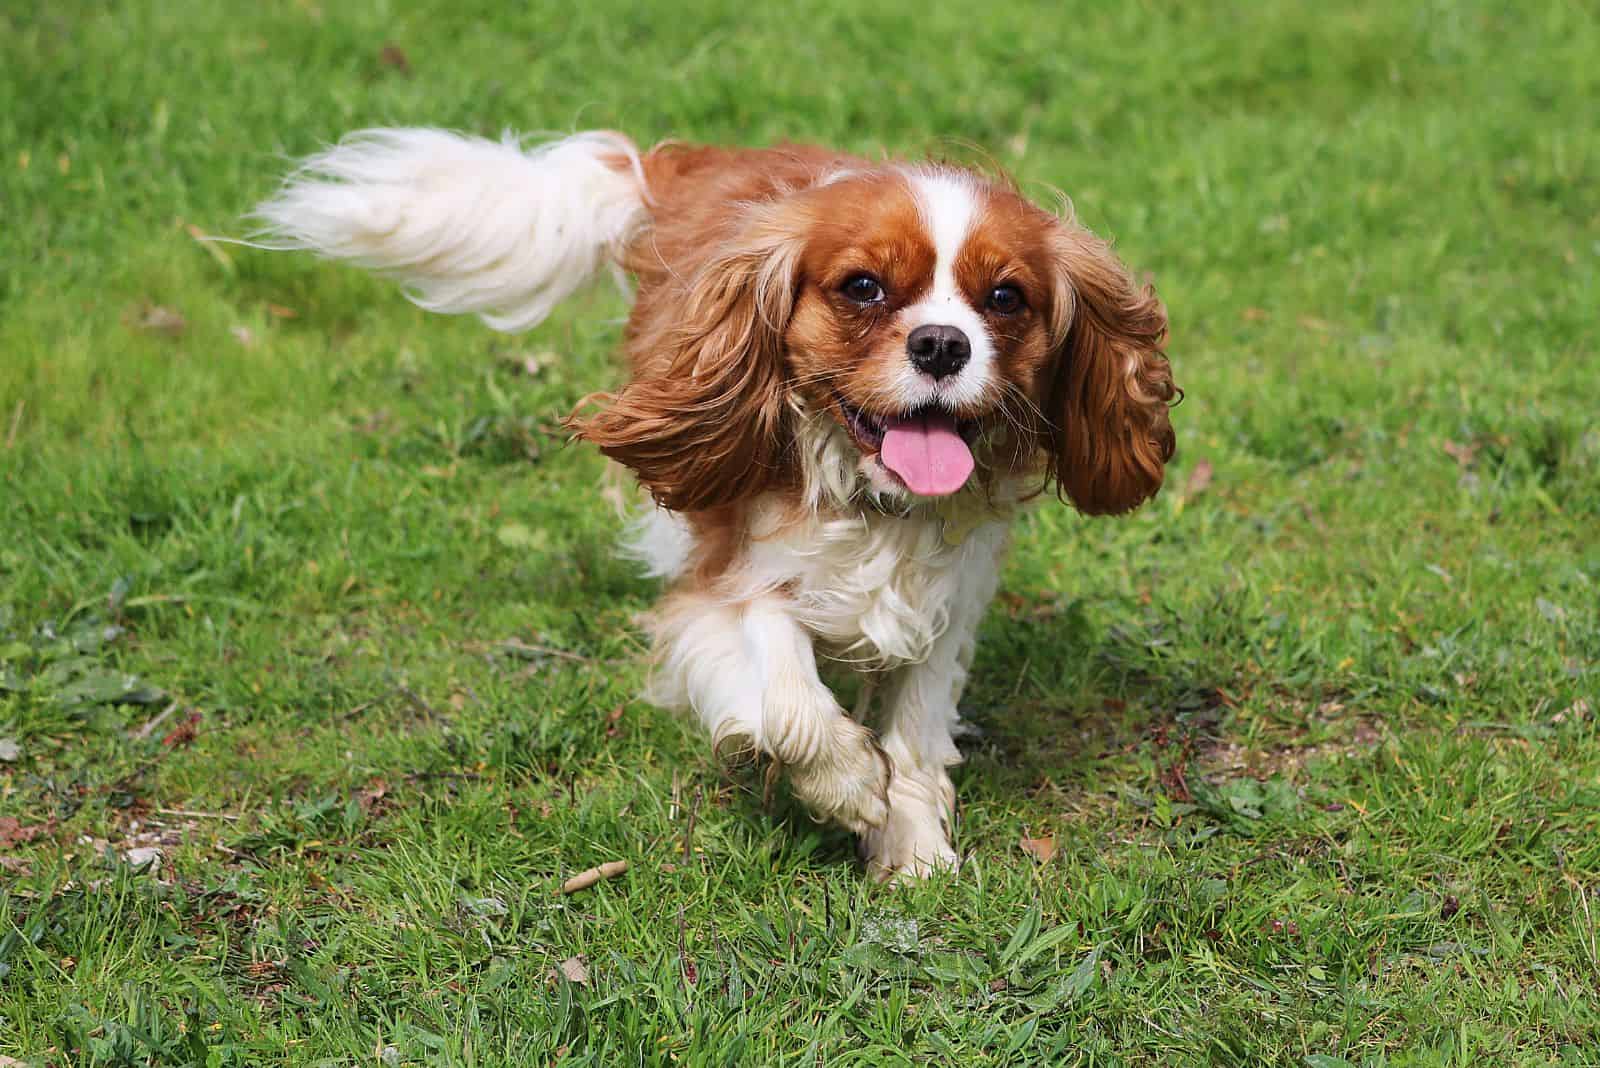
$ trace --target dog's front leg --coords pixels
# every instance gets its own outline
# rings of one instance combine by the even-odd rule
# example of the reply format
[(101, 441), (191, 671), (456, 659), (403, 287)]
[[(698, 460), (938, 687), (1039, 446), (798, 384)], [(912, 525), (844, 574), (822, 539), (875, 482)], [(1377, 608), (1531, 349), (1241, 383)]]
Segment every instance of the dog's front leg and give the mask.
[(649, 696), (659, 705), (692, 707), (712, 735), (716, 748), (765, 753), (785, 771), (795, 795), (820, 818), (831, 819), (860, 834), (884, 823), (890, 766), (869, 729), (849, 719), (819, 675), (809, 633), (797, 622), (786, 600), (778, 593), (731, 605), (691, 592), (668, 596), (652, 623), (658, 658)]
[(937, 869), (954, 869), (959, 861), (949, 835), (955, 812), (955, 792), (947, 769), (963, 760), (952, 736), (959, 721), (958, 706), (975, 652), (978, 626), (997, 586), (1004, 545), (1004, 527), (995, 523), (974, 533), (963, 561), (959, 583), (947, 607), (948, 623), (923, 662), (901, 666), (891, 673), (884, 697), (881, 744), (892, 765), (888, 819), (862, 836), (862, 852), (870, 874), (877, 880), (924, 878)]
[[(962, 760), (951, 734), (958, 720), (957, 703), (967, 672), (951, 650), (937, 648), (928, 661), (896, 669), (890, 680), (885, 697), (884, 733), (880, 742), (892, 765), (888, 816), (882, 825), (862, 834), (862, 853), (870, 875), (880, 881), (896, 878), (923, 878), (937, 869), (955, 869), (958, 859), (949, 836), (955, 809), (955, 793), (947, 768)], [(941, 639), (939, 646), (954, 645)]]

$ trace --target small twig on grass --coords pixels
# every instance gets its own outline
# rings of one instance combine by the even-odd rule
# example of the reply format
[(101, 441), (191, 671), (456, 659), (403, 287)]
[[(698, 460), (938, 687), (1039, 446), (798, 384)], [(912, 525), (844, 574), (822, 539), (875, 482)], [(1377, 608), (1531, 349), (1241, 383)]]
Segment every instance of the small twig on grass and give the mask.
[(358, 704), (343, 714), (343, 719), (348, 720), (354, 719), (373, 706), (376, 703), (371, 701)]
[(143, 725), (129, 733), (130, 738), (137, 740), (147, 739), (156, 729), (162, 723), (178, 708), (178, 702), (173, 701), (154, 717)]
[(419, 695), (404, 684), (397, 686), (397, 691), (403, 696), (419, 711), (431, 718), (437, 718), (437, 712)]
[(1020, 693), (1027, 680), (1027, 672), (1031, 666), (1031, 656), (1025, 657), (1024, 663), (1018, 673), (1016, 683), (1010, 695), (1009, 701), (1014, 702)]
[(472, 782), (477, 782), (483, 779), (482, 775), (471, 772), (425, 770), (407, 773), (406, 780), (412, 783), (424, 783), (439, 779)]
[(561, 893), (567, 895), (586, 889), (603, 880), (611, 879), (628, 871), (628, 861), (620, 860), (605, 863), (578, 873), (562, 884)]
[(577, 653), (545, 645), (526, 643), (516, 639), (507, 639), (495, 644), (500, 650), (521, 654), (547, 656), (585, 664), (594, 665), (602, 662), (597, 659)]
[(11, 449), (14, 445), (19, 430), (25, 407), (25, 400), (19, 399), (15, 407), (5, 442), (6, 449)]
[(172, 808), (159, 808), (154, 811), (161, 815), (206, 819), (217, 819), (229, 821), (237, 821), (243, 817), (236, 814), (216, 812), (211, 812)]
[(695, 826), (697, 811), (701, 800), (702, 792), (701, 786), (697, 786), (689, 808), (686, 826), (683, 841), (683, 856), (686, 864), (692, 862), (692, 839)]

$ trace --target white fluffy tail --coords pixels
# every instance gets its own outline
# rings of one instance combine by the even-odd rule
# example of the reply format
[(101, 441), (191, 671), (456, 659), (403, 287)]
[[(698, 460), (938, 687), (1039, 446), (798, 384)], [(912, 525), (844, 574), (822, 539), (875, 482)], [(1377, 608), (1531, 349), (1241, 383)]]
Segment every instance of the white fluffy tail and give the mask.
[(536, 326), (559, 303), (591, 279), (608, 262), (615, 262), (648, 219), (647, 196), (637, 149), (623, 134), (602, 131), (581, 133), (527, 150), (509, 133), (499, 142), (432, 129), (398, 128), (361, 131), (303, 162), (274, 197), (259, 206), (254, 215), (265, 224), (255, 241), (266, 248), (307, 250), (376, 270), (401, 281), (411, 301), (434, 312), (476, 314), (495, 330), (518, 331)]

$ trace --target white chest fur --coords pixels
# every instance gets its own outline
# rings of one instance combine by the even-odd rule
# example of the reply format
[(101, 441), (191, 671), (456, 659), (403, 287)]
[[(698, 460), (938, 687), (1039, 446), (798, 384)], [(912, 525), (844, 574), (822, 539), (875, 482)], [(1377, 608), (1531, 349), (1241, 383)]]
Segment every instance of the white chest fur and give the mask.
[(874, 668), (925, 661), (936, 638), (948, 627), (956, 602), (975, 585), (988, 586), (988, 582), (972, 582), (997, 567), (1006, 524), (996, 521), (983, 524), (955, 546), (943, 538), (943, 522), (936, 518), (907, 518), (868, 513), (847, 518), (814, 520), (752, 545), (747, 566), (755, 582), (787, 585), (800, 620), (840, 658)]
[[(946, 522), (935, 516), (891, 516), (868, 510), (840, 518), (818, 514), (796, 522), (791, 517), (781, 521), (778, 504), (759, 511), (746, 552), (730, 576), (730, 597), (742, 600), (780, 589), (786, 592), (797, 620), (839, 658), (872, 669), (924, 661), (963, 599), (989, 596), (998, 570), (1008, 521), (997, 517), (978, 524), (954, 545), (945, 538)], [(673, 578), (683, 570), (692, 546), (692, 535), (679, 517), (659, 509), (640, 518), (629, 539), (629, 550), (655, 574)]]

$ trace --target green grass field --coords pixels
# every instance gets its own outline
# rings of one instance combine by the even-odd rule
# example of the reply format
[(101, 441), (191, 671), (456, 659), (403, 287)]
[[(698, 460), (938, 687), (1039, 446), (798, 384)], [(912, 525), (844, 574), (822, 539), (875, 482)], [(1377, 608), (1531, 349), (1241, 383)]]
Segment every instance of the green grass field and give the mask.
[[(567, 4), (235, 3), (55, 1), (0, 10), (0, 1065), (942, 1064), (1495, 1065), (1600, 1064), (1600, 453), (1595, 372), (1600, 275), (1600, 12), (1578, 3), (948, 5)], [(959, 876), (905, 889), (866, 885), (849, 836), (813, 824), (754, 770), (721, 768), (695, 727), (639, 701), (641, 638), (632, 621), (655, 591), (618, 557), (597, 455), (565, 444), (557, 421), (580, 395), (608, 384), (624, 305), (604, 292), (520, 338), (424, 314), (361, 273), (199, 239), (235, 233), (293, 156), (369, 124), (436, 124), (480, 132), (616, 126), (641, 139), (816, 140), (855, 150), (993, 157), (1041, 197), (1057, 186), (1164, 294), (1172, 315), (1180, 456), (1162, 496), (1130, 519), (1091, 521), (1045, 506), (1024, 520), (968, 692)], [(627, 874), (564, 898), (563, 879), (616, 858)]]

